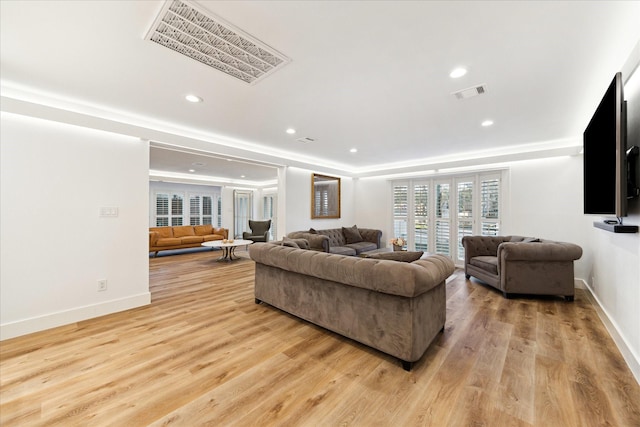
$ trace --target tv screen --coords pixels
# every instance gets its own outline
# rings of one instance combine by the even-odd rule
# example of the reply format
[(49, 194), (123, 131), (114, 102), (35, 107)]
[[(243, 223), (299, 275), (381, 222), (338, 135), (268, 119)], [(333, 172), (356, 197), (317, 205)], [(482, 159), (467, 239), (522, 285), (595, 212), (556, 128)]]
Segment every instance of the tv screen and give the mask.
[(624, 108), (623, 87), (621, 73), (617, 73), (605, 94), (583, 134), (584, 199), (584, 214), (614, 215), (618, 217), (626, 216), (626, 164), (625, 157), (626, 145), (625, 138), (626, 128), (624, 118)]

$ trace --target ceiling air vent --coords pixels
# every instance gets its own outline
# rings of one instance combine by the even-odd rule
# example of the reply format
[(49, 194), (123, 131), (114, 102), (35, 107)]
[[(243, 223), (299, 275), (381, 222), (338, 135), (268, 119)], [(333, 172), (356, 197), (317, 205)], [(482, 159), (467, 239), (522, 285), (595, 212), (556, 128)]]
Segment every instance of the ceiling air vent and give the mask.
[(483, 94), (486, 92), (486, 88), (484, 84), (465, 89), (452, 93), (456, 98), (461, 100), (469, 98)]
[(315, 139), (313, 138), (307, 137), (304, 137), (296, 139), (296, 141), (303, 143), (310, 143), (315, 141)]
[(250, 84), (258, 81), (290, 62), (288, 58), (265, 44), (213, 14), (185, 1), (170, 0), (167, 1), (147, 34), (146, 39), (159, 44)]

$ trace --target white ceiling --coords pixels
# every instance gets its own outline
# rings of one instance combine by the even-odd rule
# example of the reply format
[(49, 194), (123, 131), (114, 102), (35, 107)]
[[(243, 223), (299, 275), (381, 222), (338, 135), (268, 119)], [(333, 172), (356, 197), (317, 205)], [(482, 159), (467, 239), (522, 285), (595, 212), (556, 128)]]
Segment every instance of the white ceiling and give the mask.
[[(183, 152), (152, 147), (151, 169), (186, 173), (203, 151), (211, 151), (201, 175), (228, 174), (237, 179), (239, 168), (226, 168), (228, 155), (261, 162), (251, 180), (259, 181), (276, 175), (273, 165), (290, 165), (354, 175), (443, 159), (479, 157), (485, 153), (518, 152), (576, 143), (608, 84), (640, 39), (640, 1), (585, 1), (495, 1), (198, 1), (193, 3), (213, 13), (286, 55), (292, 62), (252, 86), (144, 39), (164, 1), (139, 1), (0, 1), (0, 48), (3, 109), (11, 99), (44, 102), (76, 111), (159, 131), (158, 143), (180, 145)], [(486, 84), (487, 94), (459, 101), (451, 93), (479, 84)], [(458, 65), (468, 67), (467, 75), (454, 81), (447, 74)], [(183, 99), (188, 92), (199, 95), (205, 102), (191, 105)], [(297, 143), (299, 137), (314, 137), (314, 143)], [(493, 119), (494, 127), (479, 126), (484, 119)], [(294, 136), (284, 133), (290, 126), (298, 130)]]

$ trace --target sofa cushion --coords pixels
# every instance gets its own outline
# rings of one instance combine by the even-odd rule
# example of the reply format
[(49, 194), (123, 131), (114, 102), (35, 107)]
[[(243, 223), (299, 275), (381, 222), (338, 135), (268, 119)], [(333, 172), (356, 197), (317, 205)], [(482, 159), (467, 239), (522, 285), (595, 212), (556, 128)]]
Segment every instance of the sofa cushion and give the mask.
[(498, 259), (496, 256), (478, 256), (471, 258), (469, 263), (490, 273), (497, 275), (498, 271), (497, 267)]
[(161, 238), (156, 242), (156, 246), (160, 247), (169, 246), (174, 246), (181, 245), (182, 243), (180, 238), (169, 237), (167, 238)]
[(355, 249), (345, 246), (331, 246), (330, 249), (330, 253), (334, 254), (352, 256), (356, 255), (356, 253)]
[(356, 225), (352, 226), (354, 227), (345, 228), (347, 227), (342, 227), (342, 231), (345, 238), (346, 243), (349, 244), (358, 243), (363, 241), (363, 239)]
[(204, 237), (202, 236), (185, 236), (180, 238), (181, 242), (181, 244), (193, 244), (200, 243), (204, 242)]
[(527, 238), (526, 238), (521, 242), (526, 243), (540, 242), (540, 240), (539, 238), (529, 237)]
[(283, 237), (281, 244), (282, 246), (286, 246), (300, 249), (300, 247), (296, 241), (287, 237)]
[(195, 235), (201, 236), (214, 234), (213, 231), (213, 227), (210, 223), (205, 225), (198, 225), (194, 226), (194, 229)]
[(174, 226), (173, 229), (173, 237), (175, 237), (194, 236), (195, 235), (193, 226)]
[(386, 252), (373, 254), (369, 255), (365, 255), (365, 257), (375, 259), (380, 259), (397, 261), (404, 262), (412, 262), (417, 260), (421, 258), (424, 252), (420, 251), (395, 251), (393, 252)]
[(363, 241), (362, 242), (350, 244), (344, 246), (355, 250), (357, 255), (365, 252), (370, 251), (378, 249), (377, 245), (375, 243)]
[(160, 238), (169, 238), (174, 237), (172, 227), (151, 227), (150, 230), (152, 232), (156, 232), (158, 233)]
[(207, 241), (222, 240), (223, 240), (223, 236), (216, 234), (212, 234), (208, 235), (202, 236), (205, 242)]

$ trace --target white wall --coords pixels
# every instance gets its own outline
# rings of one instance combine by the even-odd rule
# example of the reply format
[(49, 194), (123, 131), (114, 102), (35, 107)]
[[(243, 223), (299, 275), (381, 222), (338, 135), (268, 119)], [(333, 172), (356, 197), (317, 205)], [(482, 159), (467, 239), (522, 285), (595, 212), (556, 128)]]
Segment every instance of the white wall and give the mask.
[[(95, 130), (16, 115), (3, 112), (1, 117), (0, 158), (0, 203), (0, 338), (4, 339), (150, 303), (148, 276), (148, 187), (149, 143), (138, 139)], [(99, 216), (102, 207), (118, 208), (118, 216), (109, 218)], [(107, 291), (97, 292), (97, 280), (107, 279)]]

